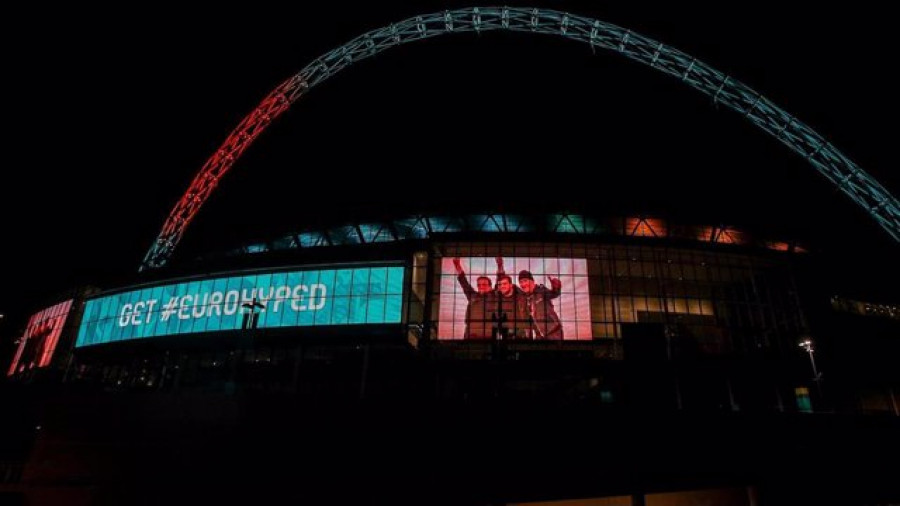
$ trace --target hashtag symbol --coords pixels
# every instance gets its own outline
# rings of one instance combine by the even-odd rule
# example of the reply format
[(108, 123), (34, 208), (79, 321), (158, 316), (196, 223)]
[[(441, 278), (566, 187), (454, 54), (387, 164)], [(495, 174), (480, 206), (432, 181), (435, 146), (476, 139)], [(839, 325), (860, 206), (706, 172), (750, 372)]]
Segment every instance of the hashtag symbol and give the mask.
[(178, 297), (173, 296), (169, 300), (164, 306), (161, 315), (161, 321), (166, 322), (172, 314), (178, 310)]

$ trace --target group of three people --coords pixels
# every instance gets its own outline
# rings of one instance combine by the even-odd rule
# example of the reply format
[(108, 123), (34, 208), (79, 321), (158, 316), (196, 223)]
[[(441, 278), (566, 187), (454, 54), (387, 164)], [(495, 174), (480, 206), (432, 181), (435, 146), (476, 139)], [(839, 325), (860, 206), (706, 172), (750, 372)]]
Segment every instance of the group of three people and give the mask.
[(467, 299), (465, 339), (514, 339), (563, 340), (563, 328), (552, 301), (561, 295), (562, 283), (558, 278), (548, 276), (550, 289), (543, 285), (537, 285), (531, 272), (527, 270), (521, 270), (518, 275), (518, 287), (514, 284), (511, 277), (505, 273), (502, 258), (496, 257), (497, 266), (496, 289), (488, 276), (479, 276), (476, 280), (476, 288), (472, 287), (458, 257), (453, 259), (458, 281)]

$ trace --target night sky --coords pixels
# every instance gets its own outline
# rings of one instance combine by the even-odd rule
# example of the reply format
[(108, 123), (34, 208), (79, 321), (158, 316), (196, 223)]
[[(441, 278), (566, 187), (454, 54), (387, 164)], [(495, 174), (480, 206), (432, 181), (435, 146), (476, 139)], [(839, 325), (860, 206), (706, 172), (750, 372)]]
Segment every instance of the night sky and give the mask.
[[(583, 209), (596, 214), (651, 213), (690, 223), (733, 223), (775, 238), (801, 237), (813, 247), (834, 279), (835, 292), (897, 303), (900, 248), (860, 210), (786, 147), (684, 84), (610, 52), (592, 55), (589, 47), (559, 38), (522, 34), (492, 33), (447, 36), (396, 48), (355, 65), (313, 89), (263, 135), (228, 174), (187, 233), (180, 254), (188, 256), (318, 224), (436, 210)], [(7, 313), (0, 340), (20, 331), (27, 315), (54, 301), (66, 289), (85, 283), (111, 288), (133, 275), (168, 213), (198, 169), (237, 124), (271, 89), (321, 54), (363, 32), (418, 14), (470, 4), (425, 2), (407, 5), (378, 2), (379, 8), (303, 7), (299, 15), (277, 9), (194, 15), (175, 11), (101, 12), (82, 5), (71, 11), (23, 12), (8, 20), (29, 36), (5, 42), (7, 132), (2, 207), (5, 219), (0, 312)], [(543, 5), (618, 24), (682, 50), (748, 84), (823, 135), (897, 196), (900, 182), (895, 152), (897, 128), (896, 30), (887, 5), (819, 4), (805, 11), (768, 0), (725, 7), (624, 5), (620, 2), (548, 2)], [(400, 179), (423, 183), (427, 177), (443, 183), (413, 192)], [(600, 182), (589, 184), (575, 171), (596, 173)], [(351, 166), (363, 170), (356, 180), (345, 173)]]

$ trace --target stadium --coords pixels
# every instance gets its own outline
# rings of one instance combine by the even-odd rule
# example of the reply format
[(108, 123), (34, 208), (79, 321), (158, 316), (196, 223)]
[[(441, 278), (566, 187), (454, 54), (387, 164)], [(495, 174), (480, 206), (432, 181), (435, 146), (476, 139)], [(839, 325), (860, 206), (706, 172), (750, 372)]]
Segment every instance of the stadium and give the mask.
[[(309, 227), (228, 248), (173, 255), (201, 206), (256, 137), (308, 90), (351, 64), (394, 46), (455, 31), (519, 30), (556, 35), (620, 53), (688, 83), (791, 148), (862, 208), (893, 239), (900, 234), (897, 199), (817, 133), (743, 84), (662, 43), (602, 22), (556, 11), (502, 7), (448, 11), (409, 19), (366, 34), (330, 52), (274, 89), (209, 158), (171, 212), (132, 282), (75, 288), (30, 316), (6, 371), (10, 405), (21, 411), (26, 428), (10, 425), (9, 434), (23, 434), (21, 458), (5, 464), (1, 494), (25, 504), (93, 504), (275, 501), (471, 504), (777, 504), (840, 497), (846, 505), (891, 499), (892, 468), (866, 462), (871, 446), (886, 445), (897, 426), (899, 378), (887, 359), (878, 364), (844, 350), (843, 335), (851, 332), (885, 357), (897, 351), (898, 307), (833, 297), (829, 308), (813, 303), (821, 294), (815, 249), (802, 241), (729, 225), (689, 222), (654, 214), (610, 217), (587, 212), (467, 210), (392, 216)], [(830, 439), (831, 446), (812, 449), (793, 439), (799, 431), (809, 438)], [(810, 489), (809, 479), (832, 483)]]
[[(212, 370), (228, 370), (231, 361), (264, 361), (280, 388), (290, 387), (292, 376), (274, 373), (298, 356), (298, 345), (329, 347), (343, 340), (355, 347), (372, 340), (472, 361), (546, 353), (615, 361), (623, 360), (628, 346), (637, 346), (631, 353), (651, 359), (749, 357), (777, 361), (792, 358), (796, 341), (809, 333), (796, 293), (791, 257), (804, 254), (800, 246), (764, 240), (756, 244), (742, 231), (705, 226), (678, 226), (654, 218), (623, 218), (600, 221), (579, 215), (547, 216), (474, 215), (451, 218), (419, 216), (382, 223), (353, 224), (329, 230), (305, 232), (223, 253), (220, 257), (237, 264), (253, 261), (254, 267), (126, 287), (91, 296), (73, 305), (84, 308), (65, 341), (76, 350), (77, 361), (56, 358), (56, 367), (74, 379), (130, 387), (168, 388), (177, 374), (180, 382), (197, 383)], [(493, 277), (506, 268), (521, 280), (527, 271), (546, 289), (551, 278), (559, 280), (561, 293), (545, 302), (562, 329), (556, 336), (546, 335), (548, 316), (522, 315), (517, 307), (482, 301), (477, 320), (465, 315), (470, 304), (460, 279), (473, 286), (477, 277)], [(48, 366), (73, 304), (71, 299), (35, 315), (24, 343), (45, 339), (47, 345), (22, 346), (8, 373), (17, 374)], [(772, 385), (771, 394), (758, 408), (771, 410), (793, 398), (791, 376), (779, 379), (776, 367), (771, 378), (743, 378), (740, 383)], [(179, 374), (164, 358), (186, 345), (196, 348), (179, 368), (192, 372)], [(710, 409), (733, 402), (756, 403), (752, 398), (736, 400), (732, 391), (729, 398), (707, 395)], [(269, 345), (234, 359), (237, 342)], [(726, 392), (729, 379), (704, 383), (712, 391)], [(526, 295), (518, 285), (508, 298), (527, 304)], [(603, 397), (611, 402), (614, 397), (608, 385)], [(460, 260), (461, 275), (454, 270), (452, 259)]]

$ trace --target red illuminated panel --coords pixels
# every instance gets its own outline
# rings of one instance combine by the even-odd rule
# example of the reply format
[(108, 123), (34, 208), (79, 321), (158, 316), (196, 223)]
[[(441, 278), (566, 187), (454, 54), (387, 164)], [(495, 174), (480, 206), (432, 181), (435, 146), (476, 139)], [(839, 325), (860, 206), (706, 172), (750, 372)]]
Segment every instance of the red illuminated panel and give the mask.
[(790, 247), (788, 243), (784, 242), (769, 241), (765, 244), (767, 248), (778, 251), (789, 251)]
[(625, 218), (625, 231), (626, 235), (637, 237), (666, 237), (666, 225), (664, 221), (660, 219), (648, 218)]
[(729, 227), (700, 227), (696, 238), (701, 241), (718, 243), (723, 244), (746, 244), (747, 242), (743, 232)]
[(69, 300), (52, 306), (32, 315), (29, 321), (24, 335), (21, 340), (14, 359), (8, 371), (8, 376), (35, 368), (45, 367), (50, 364), (54, 352), (67, 317), (71, 308), (73, 300)]

